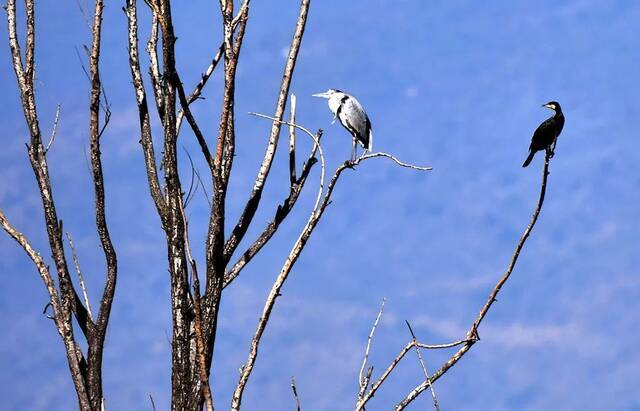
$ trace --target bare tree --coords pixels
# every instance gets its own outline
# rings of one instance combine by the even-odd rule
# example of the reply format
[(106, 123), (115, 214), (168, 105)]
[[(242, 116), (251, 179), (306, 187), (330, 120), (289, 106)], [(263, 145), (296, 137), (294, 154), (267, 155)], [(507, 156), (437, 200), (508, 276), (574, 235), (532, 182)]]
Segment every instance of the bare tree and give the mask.
[[(103, 403), (102, 382), (102, 362), (104, 342), (115, 291), (117, 275), (117, 259), (107, 226), (105, 206), (105, 196), (100, 147), (100, 137), (109, 120), (110, 114), (108, 103), (103, 100), (99, 69), (102, 24), (103, 0), (96, 0), (92, 30), (93, 41), (89, 53), (89, 71), (91, 94), (89, 105), (90, 119), (89, 125), (91, 170), (95, 194), (96, 229), (104, 252), (106, 263), (106, 275), (103, 294), (95, 320), (84, 292), (85, 302), (80, 299), (71, 278), (64, 249), (62, 220), (58, 218), (48, 169), (47, 152), (54, 140), (59, 112), (57, 112), (51, 139), (45, 148), (38, 117), (34, 84), (35, 72), (35, 0), (25, 0), (26, 18), (26, 39), (24, 57), (18, 39), (15, 0), (8, 0), (6, 7), (11, 54), (25, 118), (30, 134), (28, 154), (40, 192), (44, 212), (46, 229), (58, 279), (57, 288), (49, 268), (24, 235), (11, 225), (1, 210), (0, 221), (3, 227), (25, 250), (34, 263), (47, 288), (53, 313), (52, 318), (64, 344), (68, 363), (80, 406), (84, 410), (99, 410)], [(82, 351), (73, 327), (72, 318), (76, 320), (88, 347), (86, 356)], [(101, 108), (104, 113), (104, 119), (101, 125), (100, 116)]]
[[(243, 394), (258, 357), (260, 343), (281, 290), (309, 239), (322, 218), (343, 173), (376, 158), (387, 158), (399, 166), (420, 171), (431, 169), (404, 163), (389, 153), (377, 152), (340, 164), (325, 182), (327, 171), (321, 144), (322, 130), (312, 132), (295, 121), (295, 96), (290, 96), (290, 87), (309, 14), (310, 0), (302, 0), (284, 68), (273, 115), (252, 113), (271, 122), (264, 155), (253, 186), (238, 220), (232, 223), (231, 233), (224, 232), (227, 219), (226, 198), (235, 152), (235, 104), (236, 74), (250, 10), (250, 0), (243, 0), (236, 11), (233, 0), (220, 0), (220, 14), (222, 22), (221, 44), (199, 81), (188, 95), (180, 79), (175, 56), (175, 37), (170, 0), (144, 0), (151, 13), (150, 36), (146, 45), (147, 63), (140, 62), (137, 0), (126, 0), (124, 10), (128, 23), (128, 50), (132, 81), (139, 117), (140, 139), (149, 190), (165, 234), (171, 291), (172, 329), (172, 374), (171, 409), (176, 410), (211, 410), (225, 400), (213, 398), (209, 378), (213, 365), (221, 297), (226, 287), (240, 276), (243, 270), (271, 239), (295, 206), (309, 179), (313, 167), (319, 163), (321, 168), (314, 207), (291, 248), (267, 297), (231, 400), (231, 409), (240, 410)], [(80, 409), (99, 410), (104, 408), (102, 385), (102, 354), (117, 277), (117, 258), (109, 235), (105, 206), (105, 191), (99, 142), (111, 115), (99, 78), (103, 0), (95, 0), (88, 68), (90, 81), (89, 124), (91, 169), (95, 195), (96, 229), (104, 251), (106, 268), (103, 296), (94, 319), (76, 253), (69, 235), (69, 243), (83, 298), (79, 296), (68, 269), (63, 241), (63, 226), (56, 212), (46, 155), (55, 138), (59, 109), (49, 143), (44, 146), (38, 120), (34, 84), (35, 61), (35, 0), (26, 0), (26, 42), (24, 57), (18, 39), (15, 0), (7, 0), (9, 43), (25, 118), (30, 134), (28, 153), (41, 194), (47, 232), (57, 274), (57, 285), (45, 261), (0, 209), (0, 223), (27, 253), (35, 265), (49, 293), (54, 322), (63, 342)], [(369, 336), (361, 371), (355, 409), (363, 409), (404, 356), (414, 349), (426, 379), (398, 404), (397, 409), (402, 409), (427, 389), (431, 389), (434, 406), (438, 407), (433, 384), (456, 363), (479, 340), (478, 328), (515, 267), (519, 254), (539, 215), (544, 199), (550, 156), (548, 152), (545, 163), (540, 199), (532, 219), (521, 239), (506, 271), (464, 338), (453, 343), (434, 345), (420, 343), (409, 326), (412, 338), (377, 380), (372, 380), (373, 367), (367, 367), (372, 339), (382, 313), (382, 308)], [(204, 261), (197, 261), (191, 253), (189, 225), (185, 211), (193, 193), (184, 191), (178, 164), (185, 159), (178, 154), (178, 142), (183, 118), (188, 122), (209, 171), (200, 183), (210, 189), (210, 211)], [(289, 192), (276, 207), (273, 217), (246, 249), (238, 249), (254, 222), (275, 157), (283, 125), (289, 129)], [(219, 65), (223, 79), (223, 95), (217, 132), (213, 137), (204, 134), (190, 107), (198, 98)], [(459, 350), (432, 375), (428, 373), (419, 349), (440, 349), (460, 346)], [(314, 143), (304, 162), (298, 169), (296, 132), (301, 132)], [(83, 354), (73, 328), (74, 317), (89, 348)], [(157, 112), (162, 131), (162, 136), (153, 135), (151, 111)], [(153, 98), (148, 99), (142, 67), (147, 65)], [(157, 159), (153, 143), (160, 138), (163, 156)], [(298, 410), (301, 406), (293, 378), (292, 387)], [(286, 107), (291, 100), (289, 119), (285, 121)], [(200, 274), (204, 275), (204, 285), (200, 285)]]

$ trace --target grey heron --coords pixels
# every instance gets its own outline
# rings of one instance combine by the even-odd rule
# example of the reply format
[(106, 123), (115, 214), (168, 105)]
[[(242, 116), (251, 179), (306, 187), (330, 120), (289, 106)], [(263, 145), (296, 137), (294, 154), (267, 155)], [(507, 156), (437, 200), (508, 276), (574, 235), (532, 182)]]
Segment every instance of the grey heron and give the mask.
[(372, 150), (372, 138), (371, 123), (363, 107), (355, 97), (339, 90), (335, 89), (331, 89), (322, 93), (312, 94), (316, 97), (328, 99), (328, 106), (334, 117), (332, 124), (338, 118), (343, 126), (353, 136), (352, 156), (352, 160), (355, 161), (356, 147), (356, 142), (360, 144), (364, 150), (363, 155)]
[(546, 150), (550, 150), (550, 154), (552, 157), (558, 137), (562, 131), (565, 120), (562, 110), (559, 103), (555, 101), (551, 101), (542, 106), (554, 110), (554, 115), (543, 122), (535, 131), (530, 144), (528, 157), (523, 164), (522, 167), (526, 167), (529, 165), (537, 151)]

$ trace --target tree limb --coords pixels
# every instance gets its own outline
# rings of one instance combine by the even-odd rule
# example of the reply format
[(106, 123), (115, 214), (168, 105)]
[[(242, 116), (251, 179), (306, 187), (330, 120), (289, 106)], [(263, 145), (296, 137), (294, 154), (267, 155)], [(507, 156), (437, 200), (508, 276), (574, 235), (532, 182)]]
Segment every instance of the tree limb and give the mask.
[(150, 189), (151, 196), (154, 202), (159, 215), (164, 222), (167, 214), (166, 210), (167, 206), (163, 191), (160, 186), (152, 137), (149, 110), (143, 81), (140, 68), (138, 48), (138, 30), (137, 9), (135, 0), (126, 0), (126, 9), (124, 9), (128, 22), (128, 39), (129, 61), (139, 114), (140, 131), (141, 137), (140, 141), (143, 151), (148, 184)]
[[(467, 342), (431, 376), (431, 383), (435, 382), (460, 360), (471, 348), (479, 339), (477, 330), (490, 309), (503, 286), (510, 277), (514, 269), (521, 251), (525, 243), (532, 231), (538, 219), (544, 202), (546, 191), (549, 172), (550, 152), (547, 151), (544, 164), (539, 198), (536, 207), (529, 223), (516, 246), (513, 254), (505, 272), (491, 292), (487, 300), (467, 333)], [(396, 411), (402, 410), (428, 388), (427, 380), (412, 390), (396, 407)]]
[(242, 214), (232, 231), (231, 235), (224, 245), (224, 260), (228, 261), (246, 233), (257, 210), (265, 184), (267, 178), (271, 167), (278, 142), (281, 125), (280, 120), (282, 120), (293, 72), (294, 71), (307, 19), (310, 4), (310, 0), (302, 0), (296, 28), (291, 44), (281, 83), (278, 99), (276, 104), (275, 117), (278, 121), (274, 121), (272, 127), (266, 152), (252, 191)]
[(117, 277), (117, 259), (115, 250), (110, 236), (106, 219), (104, 182), (101, 155), (100, 138), (104, 129), (100, 127), (99, 117), (100, 111), (102, 86), (100, 78), (99, 64), (101, 43), (102, 21), (104, 6), (103, 0), (96, 0), (92, 33), (93, 38), (91, 52), (89, 59), (89, 69), (91, 85), (89, 135), (90, 133), (90, 155), (95, 196), (96, 227), (106, 261), (106, 279), (95, 325), (95, 332), (91, 333), (88, 343), (88, 382), (91, 404), (93, 409), (99, 409), (103, 400), (102, 391), (102, 361), (105, 337), (115, 292)]
[[(289, 194), (278, 206), (274, 217), (261, 234), (247, 249), (233, 266), (229, 269), (225, 275), (224, 287), (228, 286), (240, 273), (241, 271), (251, 260), (269, 241), (273, 236), (279, 227), (281, 222), (287, 217), (293, 208), (303, 189), (310, 171), (317, 161), (316, 156), (316, 152), (321, 149), (320, 142), (322, 135), (322, 130), (320, 130), (314, 135), (308, 129), (293, 123), (280, 121), (294, 128), (298, 128), (305, 132), (314, 142), (313, 147), (307, 161), (303, 165), (300, 177), (296, 179), (290, 187)], [(256, 113), (249, 113), (256, 116), (270, 119), (275, 121), (273, 117), (263, 115)], [(322, 162), (323, 167), (324, 169), (324, 162)]]
[[(347, 161), (339, 166), (335, 171), (327, 187), (326, 193), (322, 196), (323, 188), (323, 180), (324, 172), (321, 173), (321, 180), (319, 194), (315, 205), (305, 226), (290, 252), (266, 300), (262, 315), (251, 343), (250, 350), (247, 360), (241, 370), (241, 374), (232, 398), (231, 409), (235, 411), (240, 408), (243, 393), (254, 366), (256, 360), (261, 339), (270, 318), (271, 313), (282, 288), (298, 258), (330, 202), (333, 191), (343, 171), (347, 169), (353, 169), (365, 160), (382, 156), (373, 154), (369, 156), (362, 156), (355, 161)], [(389, 154), (382, 157), (391, 157)]]

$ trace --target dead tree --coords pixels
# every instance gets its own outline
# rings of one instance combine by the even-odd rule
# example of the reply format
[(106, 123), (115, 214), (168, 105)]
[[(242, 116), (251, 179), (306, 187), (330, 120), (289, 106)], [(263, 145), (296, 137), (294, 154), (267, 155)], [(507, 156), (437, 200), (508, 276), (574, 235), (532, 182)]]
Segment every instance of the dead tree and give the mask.
[[(103, 403), (102, 380), (102, 362), (104, 343), (117, 280), (117, 262), (116, 253), (111, 241), (106, 219), (105, 194), (100, 147), (100, 138), (110, 118), (109, 105), (103, 99), (99, 68), (102, 24), (103, 0), (96, 0), (92, 30), (93, 41), (89, 53), (90, 100), (89, 105), (90, 120), (89, 125), (91, 173), (94, 185), (96, 228), (106, 259), (106, 271), (103, 295), (95, 319), (92, 313), (82, 279), (84, 301), (80, 298), (72, 280), (65, 253), (63, 238), (63, 224), (57, 213), (48, 169), (47, 152), (55, 139), (58, 111), (49, 143), (45, 146), (39, 122), (34, 83), (35, 73), (35, 47), (36, 43), (35, 0), (25, 0), (26, 22), (26, 38), (24, 56), (18, 39), (15, 0), (8, 0), (6, 7), (11, 55), (25, 118), (30, 134), (30, 141), (27, 147), (28, 155), (40, 192), (44, 213), (46, 230), (58, 280), (57, 287), (49, 267), (39, 253), (31, 245), (28, 239), (10, 223), (4, 213), (0, 209), (0, 222), (5, 230), (19, 243), (34, 263), (47, 289), (52, 313), (51, 317), (63, 342), (71, 375), (78, 398), (80, 410), (99, 410)], [(82, 337), (75, 336), (72, 322), (74, 317), (82, 333)], [(81, 351), (78, 338), (84, 338), (88, 348), (86, 355)], [(101, 109), (104, 113), (104, 121), (100, 121)], [(72, 247), (74, 263), (78, 261)]]
[[(249, 353), (230, 402), (232, 410), (240, 410), (243, 394), (258, 356), (260, 343), (281, 290), (306, 244), (320, 221), (343, 174), (374, 158), (386, 158), (403, 167), (423, 171), (431, 169), (404, 163), (389, 153), (377, 152), (340, 164), (325, 183), (326, 166), (321, 145), (322, 130), (312, 132), (295, 122), (295, 97), (290, 95), (290, 86), (302, 42), (311, 0), (302, 0), (283, 72), (273, 115), (254, 114), (271, 122), (265, 153), (243, 211), (230, 232), (225, 232), (227, 192), (236, 148), (235, 111), (236, 74), (246, 28), (250, 15), (250, 0), (243, 0), (236, 11), (233, 0), (220, 0), (221, 42), (202, 78), (187, 95), (176, 66), (175, 51), (176, 36), (172, 22), (171, 0), (144, 0), (151, 13), (150, 37), (147, 41), (145, 63), (141, 63), (138, 33), (138, 1), (125, 0), (124, 12), (128, 23), (128, 51), (133, 87), (139, 115), (140, 140), (149, 190), (165, 234), (171, 293), (172, 325), (172, 410), (212, 410), (215, 402), (220, 407), (226, 400), (213, 398), (208, 377), (215, 362), (213, 355), (217, 334), (220, 303), (223, 292), (272, 238), (296, 204), (315, 165), (320, 164), (320, 178), (314, 206), (275, 279), (249, 347)], [(15, 0), (8, 0), (9, 42), (26, 122), (30, 133), (28, 153), (41, 194), (47, 232), (58, 281), (57, 285), (44, 259), (0, 210), (0, 223), (32, 259), (49, 293), (54, 322), (63, 342), (81, 410), (99, 410), (103, 407), (102, 378), (102, 352), (117, 279), (117, 260), (107, 226), (100, 146), (100, 139), (110, 119), (109, 105), (104, 98), (100, 77), (100, 39), (102, 28), (103, 0), (95, 0), (88, 74), (90, 78), (89, 124), (91, 169), (95, 193), (96, 228), (105, 254), (106, 268), (104, 292), (94, 319), (81, 275), (78, 269), (81, 299), (71, 278), (64, 249), (62, 222), (57, 214), (47, 166), (47, 150), (55, 138), (55, 128), (48, 144), (44, 145), (38, 119), (34, 86), (35, 0), (26, 0), (26, 43), (24, 57), (18, 40)], [(478, 327), (514, 268), (518, 255), (537, 219), (544, 197), (549, 159), (547, 155), (539, 204), (530, 225), (519, 243), (510, 265), (465, 337), (454, 343), (435, 345), (420, 344), (411, 330), (412, 338), (377, 381), (372, 382), (372, 369), (365, 367), (377, 320), (370, 335), (360, 375), (356, 409), (363, 409), (406, 353), (414, 348), (423, 367), (425, 381), (408, 394), (397, 406), (401, 409), (426, 390), (465, 354), (478, 339)], [(179, 166), (184, 159), (178, 152), (179, 131), (185, 118), (192, 131), (208, 169), (203, 184), (210, 188), (210, 211), (204, 261), (197, 261), (191, 253), (189, 225), (185, 211), (191, 195), (184, 192)], [(273, 164), (283, 126), (288, 129), (289, 169), (288, 193), (274, 210), (273, 217), (246, 249), (238, 249), (254, 220)], [(217, 132), (212, 136), (204, 133), (189, 106), (197, 100), (217, 68), (223, 78), (223, 95)], [(419, 350), (458, 347), (462, 347), (433, 375), (428, 374)], [(301, 132), (312, 140), (312, 148), (299, 168), (295, 132)], [(73, 331), (74, 317), (87, 343), (88, 351), (84, 354)], [(157, 113), (162, 132), (159, 136), (152, 132), (152, 110)], [(148, 83), (153, 95), (148, 99), (142, 67), (149, 67)], [(160, 141), (163, 155), (158, 159), (153, 148)], [(69, 237), (73, 260), (79, 268), (75, 251)], [(291, 100), (289, 120), (285, 119), (287, 104)], [(299, 409), (299, 397), (292, 381), (293, 392)]]

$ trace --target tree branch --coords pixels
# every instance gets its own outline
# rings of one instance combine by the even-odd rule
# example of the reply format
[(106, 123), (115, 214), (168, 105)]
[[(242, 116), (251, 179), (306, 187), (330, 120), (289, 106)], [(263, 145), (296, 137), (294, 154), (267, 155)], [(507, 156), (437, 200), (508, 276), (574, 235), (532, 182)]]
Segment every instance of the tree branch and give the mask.
[(180, 102), (182, 107), (182, 111), (187, 118), (187, 120), (191, 127), (201, 148), (204, 157), (212, 173), (213, 173), (214, 162), (209, 150), (206, 140), (190, 110), (189, 103), (185, 94), (183, 86), (177, 72), (176, 73), (175, 85), (177, 89)]
[(151, 130), (150, 118), (146, 94), (140, 68), (138, 48), (138, 28), (136, 0), (127, 0), (125, 9), (124, 10), (128, 20), (128, 39), (129, 61), (139, 114), (139, 118), (141, 138), (140, 141), (143, 151), (148, 184), (150, 189), (151, 196), (153, 199), (159, 215), (164, 222), (167, 214), (166, 210), (167, 206), (166, 200), (162, 189), (159, 182), (154, 148)]
[(61, 106), (62, 105), (58, 104), (56, 110), (51, 136), (49, 141), (45, 149), (45, 155), (49, 150), (53, 144), (54, 143), (57, 132), (58, 125)]
[(232, 231), (231, 235), (224, 245), (224, 260), (228, 261), (246, 233), (257, 210), (265, 184), (267, 178), (271, 167), (278, 142), (281, 125), (280, 121), (283, 116), (292, 76), (294, 70), (306, 23), (310, 4), (310, 0), (302, 0), (296, 28), (291, 44), (281, 84), (274, 117), (278, 120), (273, 122), (268, 144), (264, 158), (248, 201), (241, 216)]
[(364, 372), (368, 360), (371, 344), (376, 329), (384, 311), (385, 301), (386, 303), (386, 298), (384, 298), (377, 316), (375, 320), (367, 340), (367, 343), (363, 360), (360, 370), (359, 375), (359, 384), (360, 388), (358, 394), (357, 400), (360, 401), (368, 387), (373, 367), (369, 368), (365, 375)]
[[(252, 341), (248, 358), (241, 370), (241, 375), (233, 395), (231, 409), (235, 411), (240, 408), (243, 393), (254, 366), (257, 357), (259, 345), (277, 298), (282, 294), (280, 292), (292, 269), (323, 214), (329, 204), (334, 189), (343, 171), (347, 169), (354, 169), (362, 162), (368, 159), (381, 156), (376, 154), (368, 156), (363, 156), (355, 161), (348, 161), (342, 164), (335, 170), (334, 174), (327, 187), (326, 193), (322, 196), (324, 172), (321, 173), (321, 180), (319, 194), (316, 202), (307, 223), (296, 241), (287, 258), (279, 274), (274, 283), (265, 303), (262, 315), (259, 321)], [(384, 157), (392, 157), (389, 155), (384, 155)]]
[(146, 2), (152, 14), (151, 32), (147, 44), (147, 51), (150, 61), (149, 70), (149, 74), (155, 99), (157, 110), (161, 121), (164, 125), (164, 97), (162, 87), (162, 77), (159, 64), (157, 48), (159, 23), (158, 12), (157, 8), (150, 2), (155, 0), (147, 0)]
[[(539, 198), (536, 207), (529, 223), (516, 246), (513, 254), (505, 272), (491, 292), (487, 300), (467, 333), (467, 340), (465, 344), (431, 376), (431, 383), (435, 382), (460, 360), (471, 348), (479, 339), (477, 330), (493, 304), (496, 300), (497, 296), (504, 285), (510, 277), (514, 269), (521, 251), (525, 243), (532, 231), (538, 219), (544, 202), (546, 191), (549, 172), (550, 152), (546, 152), (545, 163), (543, 168), (542, 179)], [(396, 407), (396, 411), (402, 410), (423, 392), (427, 389), (429, 384), (425, 381), (410, 392)]]
[[(103, 11), (104, 7), (103, 0), (96, 0), (92, 33), (93, 38), (91, 52), (89, 59), (89, 69), (91, 85), (89, 134), (90, 132), (90, 155), (95, 196), (96, 227), (106, 261), (106, 279), (95, 325), (95, 332), (91, 333), (88, 346), (88, 382), (90, 398), (93, 409), (99, 409), (103, 400), (102, 391), (102, 362), (104, 342), (115, 292), (117, 277), (117, 259), (115, 250), (111, 240), (106, 219), (104, 181), (102, 168), (100, 138), (104, 129), (100, 127), (100, 111), (102, 87), (99, 68)], [(105, 117), (105, 125), (109, 118)], [(105, 104), (106, 111), (109, 105)]]
[(296, 410), (299, 411), (301, 410), (301, 406), (294, 377), (292, 377), (291, 380), (291, 387), (292, 391), (296, 404)]
[(50, 297), (50, 304), (53, 309), (54, 313), (53, 319), (56, 319), (61, 309), (57, 292), (54, 281), (49, 271), (49, 269), (39, 253), (33, 248), (27, 238), (10, 223), (2, 209), (0, 209), (0, 224), (10, 237), (12, 237), (24, 250), (35, 266), (45, 286)]
[(409, 322), (405, 320), (407, 326), (412, 337), (412, 341), (414, 342), (414, 348), (422, 371), (429, 388), (431, 392), (433, 404), (436, 411), (440, 411), (439, 405), (431, 379), (427, 370), (421, 354), (419, 346), (416, 344), (417, 340), (412, 328)]
[(291, 98), (289, 126), (289, 166), (290, 182), (290, 186), (293, 187), (296, 181), (296, 165), (295, 148), (296, 138), (295, 131), (296, 129), (294, 125), (295, 123), (296, 101), (296, 96), (293, 94), (291, 94)]
[(86, 307), (90, 320), (92, 321), (94, 320), (89, 300), (85, 282), (80, 267), (79, 261), (73, 242), (71, 235), (67, 231), (66, 235), (71, 250), (72, 256), (79, 282), (80, 287), (83, 295), (85, 307)]
[[(293, 128), (298, 128), (306, 133), (314, 142), (314, 144), (307, 161), (303, 166), (301, 174), (290, 188), (288, 196), (278, 206), (274, 218), (267, 226), (256, 240), (246, 250), (232, 267), (225, 275), (224, 287), (228, 286), (240, 273), (241, 271), (251, 260), (269, 241), (273, 236), (279, 227), (281, 222), (287, 217), (295, 205), (299, 196), (303, 189), (310, 171), (317, 161), (316, 157), (316, 153), (319, 149), (321, 153), (321, 165), (324, 171), (324, 161), (321, 149), (320, 141), (322, 137), (322, 130), (318, 130), (315, 136), (307, 129), (293, 123), (280, 121), (281, 123), (286, 124)], [(250, 114), (275, 121), (273, 117), (255, 113)]]
[[(189, 105), (195, 101), (199, 98), (207, 82), (213, 73), (218, 63), (223, 55), (224, 49), (224, 41), (218, 49), (209, 66), (202, 75), (200, 80), (191, 93), (187, 98), (187, 105)], [(183, 108), (178, 113), (177, 117), (176, 128), (177, 132), (179, 133), (184, 114)]]
[(185, 247), (192, 271), (193, 285), (194, 325), (197, 357), (200, 382), (207, 411), (213, 411), (213, 400), (209, 382), (206, 364), (205, 344), (204, 340), (202, 324), (202, 315), (200, 289), (200, 284), (196, 262), (192, 255), (189, 241), (188, 220), (184, 212), (184, 207), (180, 206), (180, 210), (184, 221), (185, 233), (184, 232)]

